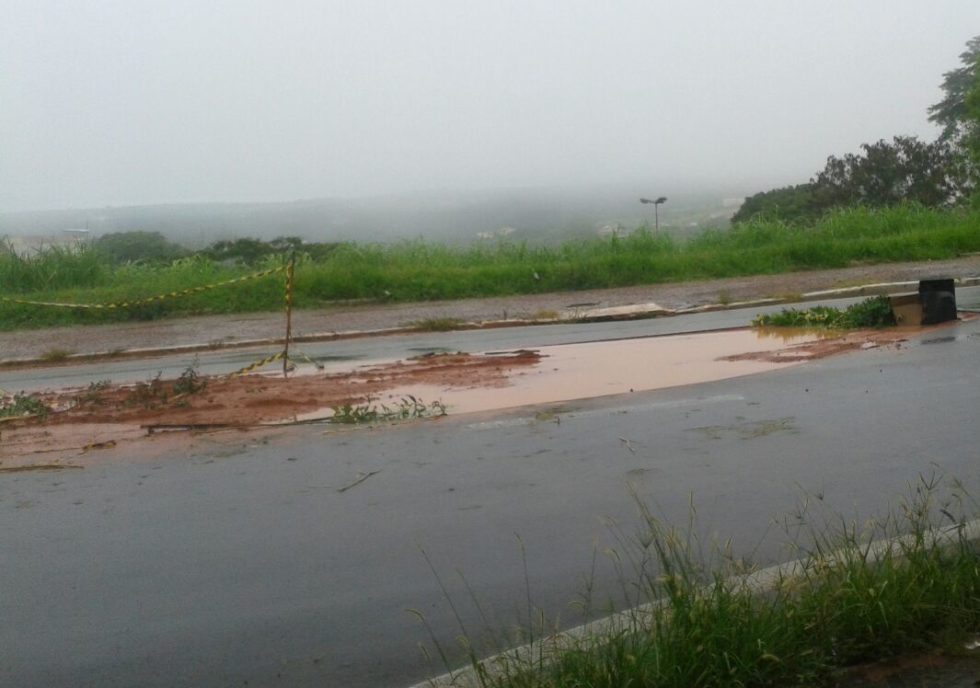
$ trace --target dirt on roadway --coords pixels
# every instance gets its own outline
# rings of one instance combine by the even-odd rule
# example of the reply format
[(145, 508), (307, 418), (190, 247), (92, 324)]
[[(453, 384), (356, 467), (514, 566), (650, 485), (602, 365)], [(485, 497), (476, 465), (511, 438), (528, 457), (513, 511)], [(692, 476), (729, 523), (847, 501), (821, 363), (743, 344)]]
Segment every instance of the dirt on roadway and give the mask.
[[(81, 466), (79, 460), (91, 459), (91, 453), (125, 444), (135, 451), (134, 443), (158, 434), (176, 430), (194, 433), (227, 429), (257, 429), (302, 421), (305, 413), (320, 419), (333, 415), (338, 408), (347, 415), (347, 422), (444, 416), (445, 408), (437, 399), (406, 398), (384, 406), (376, 400), (382, 391), (416, 385), (493, 388), (507, 384), (507, 376), (520, 368), (535, 365), (541, 358), (536, 352), (520, 350), (499, 355), (448, 354), (425, 356), (412, 360), (383, 363), (337, 374), (295, 374), (288, 378), (271, 374), (212, 377), (189, 376), (176, 380), (154, 379), (134, 385), (95, 383), (86, 388), (47, 391), (36, 396), (48, 412), (22, 417), (0, 418), (0, 473)], [(167, 448), (164, 440), (155, 449)]]
[(647, 390), (757, 373), (859, 349), (896, 346), (924, 330), (915, 327), (843, 332), (745, 329), (543, 347), (539, 349), (479, 354), (430, 354), (403, 361), (381, 361), (340, 372), (296, 371), (287, 378), (278, 373), (201, 377), (191, 367), (177, 380), (152, 379), (127, 386), (100, 381), (83, 388), (52, 390), (36, 395), (44, 410), (33, 415), (0, 418), (0, 473), (79, 468), (124, 449), (126, 458), (155, 455), (179, 445), (189, 448), (202, 433), (250, 430), (250, 434), (297, 423), (322, 422), (361, 424), (440, 417), (446, 413), (485, 411)]

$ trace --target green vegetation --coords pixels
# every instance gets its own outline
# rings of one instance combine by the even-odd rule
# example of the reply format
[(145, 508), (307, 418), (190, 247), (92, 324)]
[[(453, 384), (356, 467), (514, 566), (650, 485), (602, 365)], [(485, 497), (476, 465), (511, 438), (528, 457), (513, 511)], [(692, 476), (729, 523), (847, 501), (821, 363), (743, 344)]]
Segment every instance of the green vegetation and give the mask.
[(426, 404), (422, 399), (409, 395), (400, 399), (398, 403), (391, 406), (376, 403), (370, 399), (362, 404), (346, 404), (333, 408), (333, 414), (328, 420), (333, 423), (344, 424), (366, 424), (404, 420), (438, 417), (447, 415), (447, 407), (439, 400)]
[[(839, 267), (862, 263), (949, 258), (980, 250), (980, 209), (929, 209), (914, 204), (875, 209), (855, 208), (832, 211), (811, 227), (761, 220), (742, 223), (730, 230), (708, 230), (683, 243), (642, 229), (624, 237), (573, 241), (554, 247), (510, 243), (454, 248), (417, 241), (390, 245), (340, 244), (318, 259), (306, 252), (297, 253), (295, 305), (299, 308), (319, 307), (334, 300), (374, 300), (413, 301), (563, 291)], [(232, 279), (254, 271), (282, 265), (285, 255), (272, 253), (253, 265), (219, 263), (199, 253), (162, 265), (126, 263), (115, 267), (89, 245), (72, 250), (52, 248), (24, 258), (0, 247), (0, 297), (75, 303), (115, 303)], [(278, 275), (134, 308), (111, 310), (88, 310), (40, 307), (0, 301), (0, 329), (157, 318), (172, 315), (281, 310), (283, 302), (283, 276)]]
[(972, 134), (980, 122), (980, 113), (973, 111), (974, 103), (970, 103), (980, 82), (980, 71), (977, 66), (980, 62), (980, 36), (975, 36), (967, 42), (967, 49), (959, 55), (962, 66), (945, 73), (941, 87), (945, 94), (943, 99), (929, 108), (929, 120), (943, 127), (941, 136), (944, 140), (961, 141)]
[(755, 218), (773, 219), (802, 224), (811, 224), (834, 209), (859, 206), (880, 208), (912, 203), (935, 208), (952, 207), (966, 202), (973, 187), (973, 169), (963, 150), (943, 139), (927, 143), (914, 137), (896, 136), (890, 142), (883, 140), (861, 146), (862, 153), (829, 157), (824, 168), (809, 183), (758, 193), (748, 198), (731, 220), (735, 224)]
[(845, 207), (861, 204), (873, 207), (881, 207), (913, 202), (929, 207), (942, 207), (958, 204), (965, 199), (971, 186), (969, 170), (961, 150), (941, 139), (928, 144), (913, 137), (895, 136), (891, 143), (881, 140), (871, 144), (861, 144), (861, 155), (847, 154), (840, 158), (830, 156), (824, 169), (816, 177), (814, 185), (814, 202), (821, 207)]
[(832, 329), (851, 329), (888, 327), (896, 324), (888, 296), (876, 296), (841, 310), (833, 307), (817, 306), (807, 309), (784, 309), (780, 313), (760, 315), (753, 320), (752, 325), (758, 327), (816, 327)]
[(50, 410), (37, 396), (25, 394), (21, 392), (10, 395), (4, 394), (0, 395), (0, 418), (7, 418), (31, 416), (45, 417)]
[(412, 322), (410, 327), (421, 332), (445, 332), (460, 329), (467, 322), (461, 319), (450, 317), (441, 317), (437, 318), (430, 318)]
[(95, 250), (107, 257), (110, 262), (115, 265), (133, 262), (162, 263), (168, 263), (188, 255), (189, 251), (181, 246), (169, 241), (159, 232), (131, 231), (105, 234), (91, 244)]
[(822, 215), (825, 209), (818, 207), (814, 201), (814, 184), (806, 183), (760, 192), (748, 197), (732, 217), (732, 223), (736, 224), (754, 218), (764, 218), (772, 221), (812, 223)]
[(173, 384), (173, 391), (175, 395), (184, 396), (198, 393), (207, 388), (207, 379), (198, 373), (198, 362), (196, 361), (185, 369)]
[(43, 361), (51, 363), (62, 362), (68, 359), (74, 352), (69, 350), (58, 348), (52, 348), (41, 353), (40, 358)]
[(231, 241), (226, 240), (216, 242), (203, 251), (202, 255), (214, 261), (230, 261), (237, 264), (253, 266), (291, 251), (304, 252), (310, 259), (321, 260), (327, 257), (340, 244), (334, 243), (305, 243), (298, 237), (280, 237), (267, 242), (251, 238), (241, 238)]
[[(122, 401), (123, 406), (128, 407), (138, 406), (145, 409), (155, 409), (166, 405), (170, 402), (176, 401), (179, 406), (187, 403), (180, 398), (201, 392), (207, 388), (207, 379), (198, 374), (196, 361), (186, 368), (175, 381), (162, 380), (162, 372), (158, 372), (152, 379), (136, 383), (126, 394)], [(100, 405), (103, 401), (101, 394), (106, 388), (103, 381), (89, 386), (85, 393), (76, 397), (76, 403)]]
[[(554, 635), (555, 629), (539, 619), (525, 622), (524, 637), (531, 641), (530, 651), (503, 653), (481, 665), (475, 644), (482, 642), (462, 631), (462, 644), (475, 670), (457, 684), (499, 688), (618, 687), (683, 688), (718, 686), (834, 686), (847, 666), (939, 647), (954, 650), (980, 629), (980, 554), (965, 534), (967, 519), (977, 517), (976, 504), (958, 487), (941, 499), (937, 479), (923, 479), (894, 513), (860, 527), (838, 516), (811, 517), (806, 505), (783, 522), (788, 533), (797, 533), (791, 551), (800, 560), (764, 577), (732, 553), (730, 543), (705, 549), (693, 520), (686, 528), (670, 528), (643, 508), (644, 526), (635, 540), (611, 555), (619, 571), (637, 571), (636, 582), (621, 573), (623, 590), (640, 590), (637, 602), (649, 605), (572, 635)], [(437, 644), (440, 657), (450, 654)], [(932, 528), (944, 524), (942, 533)]]
[(11, 296), (16, 294), (47, 293), (79, 287), (91, 287), (105, 284), (110, 281), (113, 273), (112, 263), (105, 256), (90, 245), (75, 247), (49, 246), (29, 256), (18, 255), (6, 239), (0, 238), (0, 295)]

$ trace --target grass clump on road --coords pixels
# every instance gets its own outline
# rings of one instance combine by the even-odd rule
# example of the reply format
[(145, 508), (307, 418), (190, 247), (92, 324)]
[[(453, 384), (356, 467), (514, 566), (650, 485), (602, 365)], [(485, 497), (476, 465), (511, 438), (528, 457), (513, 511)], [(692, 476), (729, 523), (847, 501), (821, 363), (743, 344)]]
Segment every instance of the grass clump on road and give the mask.
[(380, 404), (370, 399), (361, 404), (345, 404), (332, 408), (333, 414), (329, 417), (329, 422), (338, 424), (355, 425), (427, 418), (437, 418), (447, 415), (448, 411), (446, 406), (442, 401), (438, 400), (428, 403), (412, 395), (408, 395), (392, 405)]
[(526, 633), (537, 640), (520, 651), (504, 652), (481, 662), (467, 641), (472, 666), (446, 685), (492, 688), (557, 688), (565, 686), (679, 688), (726, 686), (834, 686), (846, 667), (903, 654), (959, 645), (980, 629), (980, 563), (976, 539), (976, 503), (966, 503), (959, 487), (940, 499), (937, 480), (923, 479), (894, 513), (861, 527), (833, 516), (810, 527), (806, 513), (797, 513), (786, 526), (807, 533), (793, 545), (800, 559), (777, 570), (751, 571), (726, 546), (708, 563), (700, 556), (701, 544), (692, 530), (670, 528), (645, 510), (643, 528), (629, 562), (641, 574), (635, 583), (645, 605), (567, 635), (542, 626)]
[(466, 321), (458, 318), (450, 317), (437, 317), (424, 319), (412, 322), (410, 325), (414, 330), (421, 332), (446, 332), (460, 329), (466, 325)]
[(818, 306), (807, 309), (785, 309), (778, 313), (758, 315), (752, 322), (753, 326), (760, 327), (815, 327), (831, 329), (847, 329), (880, 328), (896, 325), (890, 301), (887, 296), (876, 296), (850, 306), (843, 310), (834, 307)]
[(50, 410), (37, 396), (23, 393), (23, 392), (10, 395), (0, 393), (0, 418), (46, 417)]

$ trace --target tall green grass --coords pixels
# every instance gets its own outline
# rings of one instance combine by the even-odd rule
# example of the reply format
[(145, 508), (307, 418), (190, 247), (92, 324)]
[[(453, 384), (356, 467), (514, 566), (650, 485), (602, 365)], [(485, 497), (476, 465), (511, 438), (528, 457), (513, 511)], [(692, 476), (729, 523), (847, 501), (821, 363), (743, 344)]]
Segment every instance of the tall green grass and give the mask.
[[(803, 558), (764, 577), (746, 570), (745, 563), (733, 556), (730, 543), (706, 554), (692, 523), (675, 529), (643, 509), (643, 526), (628, 556), (638, 579), (624, 582), (624, 587), (639, 590), (644, 606), (565, 636), (541, 621), (522, 634), (537, 641), (519, 651), (503, 652), (481, 662), (477, 640), (464, 635), (460, 640), (471, 661), (470, 669), (439, 685), (496, 688), (622, 687), (689, 688), (724, 686), (833, 686), (843, 669), (854, 664), (939, 648), (954, 648), (980, 630), (980, 554), (977, 542), (965, 537), (968, 519), (980, 517), (977, 506), (957, 483), (947, 492), (935, 478), (923, 478), (893, 512), (861, 526), (833, 514), (813, 521), (804, 510), (788, 518), (787, 529), (796, 532), (792, 552)], [(447, 648), (437, 647), (440, 657), (452, 655)]]
[[(506, 242), (457, 249), (418, 240), (389, 245), (343, 244), (316, 259), (301, 253), (296, 275), (296, 307), (316, 307), (335, 300), (432, 300), (586, 289), (838, 267), (861, 263), (948, 258), (980, 250), (980, 211), (926, 209), (914, 205), (882, 209), (850, 209), (833, 212), (812, 228), (762, 221), (741, 224), (728, 231), (708, 230), (685, 242), (641, 229), (625, 237), (571, 241), (553, 248)], [(125, 265), (115, 268), (100, 253), (89, 247), (74, 249), (51, 248), (23, 258), (0, 245), (0, 295), (41, 300), (88, 302), (124, 301), (236, 277), (254, 269), (214, 262), (199, 254), (164, 265)], [(139, 309), (106, 313), (24, 307), (0, 302), (0, 329), (164, 316), (169, 314), (214, 313), (279, 310), (283, 302), (279, 282), (272, 278)], [(263, 266), (283, 261), (284, 256), (268, 256)]]
[(43, 293), (63, 289), (101, 286), (111, 278), (111, 266), (102, 254), (87, 245), (81, 245), (73, 247), (50, 246), (28, 255), (20, 255), (16, 253), (10, 243), (0, 238), (0, 295), (32, 293)]

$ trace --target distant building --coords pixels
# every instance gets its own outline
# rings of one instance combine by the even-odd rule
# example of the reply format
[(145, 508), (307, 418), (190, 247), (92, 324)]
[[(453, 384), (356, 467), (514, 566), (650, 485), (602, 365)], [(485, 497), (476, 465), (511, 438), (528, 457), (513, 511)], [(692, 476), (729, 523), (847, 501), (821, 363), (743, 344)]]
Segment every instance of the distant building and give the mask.
[(476, 236), (481, 240), (491, 240), (508, 236), (517, 231), (515, 227), (505, 226), (493, 231), (486, 231), (478, 232)]
[(625, 228), (618, 224), (605, 224), (597, 228), (596, 233), (599, 237), (610, 237), (614, 236), (618, 237), (623, 236), (626, 234)]

